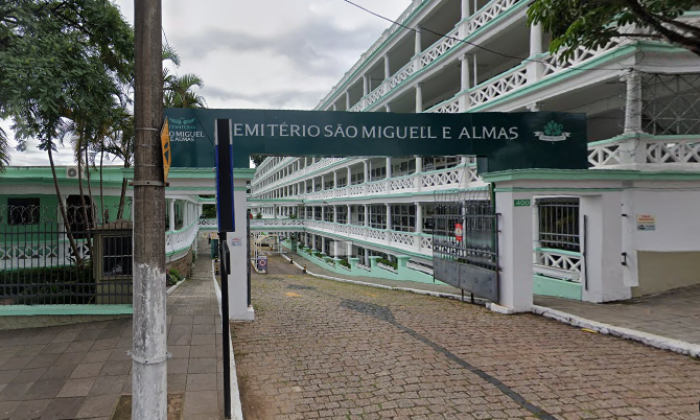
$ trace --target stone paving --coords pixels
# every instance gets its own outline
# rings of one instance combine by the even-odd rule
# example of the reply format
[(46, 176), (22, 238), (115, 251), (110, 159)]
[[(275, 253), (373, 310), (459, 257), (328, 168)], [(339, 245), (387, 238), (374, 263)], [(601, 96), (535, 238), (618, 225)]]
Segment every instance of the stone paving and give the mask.
[(534, 300), (536, 304), (579, 316), (590, 320), (621, 327), (633, 329), (694, 344), (700, 344), (700, 285), (678, 289), (659, 295), (633, 299), (628, 301), (602, 304), (595, 304), (548, 297), (537, 296)]
[[(82, 419), (105, 420), (110, 419), (120, 395), (131, 393), (131, 375), (132, 359), (126, 354), (132, 345), (131, 319), (113, 321), (84, 323), (75, 325), (0, 331), (0, 420), (25, 420), (36, 419), (49, 420)], [(211, 264), (207, 255), (199, 255), (193, 278), (180, 285), (168, 298), (168, 351), (173, 354), (168, 363), (168, 392), (185, 394), (184, 418), (189, 420), (220, 419), (223, 411), (223, 381), (221, 355), (221, 323), (212, 279)]]
[(530, 314), (507, 316), (496, 314), (482, 307), (454, 301), (324, 280), (294, 273), (277, 258), (271, 258), (269, 275), (253, 275), (253, 303), (256, 308), (256, 322), (232, 325), (238, 377), (246, 420), (265, 419), (498, 419), (502, 418), (531, 419), (698, 419), (698, 391), (700, 387), (700, 361), (608, 336), (594, 334)]

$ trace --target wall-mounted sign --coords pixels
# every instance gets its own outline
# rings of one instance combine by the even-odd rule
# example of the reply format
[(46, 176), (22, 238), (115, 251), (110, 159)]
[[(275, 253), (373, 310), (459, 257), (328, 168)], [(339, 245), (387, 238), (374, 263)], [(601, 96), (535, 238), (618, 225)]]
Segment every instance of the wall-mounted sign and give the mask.
[(514, 202), (514, 207), (530, 207), (531, 205), (531, 200), (529, 199), (515, 199)]
[(636, 219), (637, 229), (639, 231), (655, 231), (656, 223), (654, 215), (637, 215)]
[(174, 167), (214, 167), (215, 126), (217, 120), (227, 120), (229, 128), (226, 138), (230, 139), (234, 155), (234, 168), (248, 168), (250, 154), (302, 157), (369, 157), (444, 156), (469, 155), (481, 157), (479, 170), (491, 172), (503, 170), (533, 168), (584, 169), (588, 168), (586, 125), (585, 115), (549, 112), (506, 113), (468, 113), (450, 114), (424, 113), (416, 114), (226, 109), (169, 109), (164, 110), (168, 122)]

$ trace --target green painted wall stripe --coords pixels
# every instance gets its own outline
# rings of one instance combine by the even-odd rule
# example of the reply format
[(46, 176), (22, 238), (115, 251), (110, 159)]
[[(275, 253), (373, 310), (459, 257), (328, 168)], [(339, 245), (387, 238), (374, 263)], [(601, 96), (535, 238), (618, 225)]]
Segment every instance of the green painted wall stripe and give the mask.
[(533, 275), (533, 292), (535, 295), (550, 296), (574, 300), (581, 301), (582, 299), (582, 287), (580, 283), (556, 279), (539, 275)]
[(78, 316), (85, 315), (129, 315), (133, 313), (133, 305), (122, 304), (120, 305), (14, 305), (0, 306), (0, 316), (28, 316), (51, 315), (63, 315), (61, 316), (74, 315)]
[(524, 180), (544, 180), (567, 181), (612, 180), (623, 181), (627, 180), (674, 181), (695, 181), (700, 180), (700, 172), (660, 171), (647, 172), (649, 171), (625, 170), (604, 169), (586, 170), (588, 169), (577, 170), (538, 169), (524, 169), (520, 170), (510, 170), (481, 174), (485, 182), (504, 182)]

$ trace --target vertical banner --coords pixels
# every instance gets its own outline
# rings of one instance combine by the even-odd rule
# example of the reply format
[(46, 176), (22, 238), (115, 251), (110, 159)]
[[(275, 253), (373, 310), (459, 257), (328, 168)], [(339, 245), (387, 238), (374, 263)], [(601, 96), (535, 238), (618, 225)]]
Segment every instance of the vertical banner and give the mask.
[(463, 241), (463, 226), (461, 223), (457, 223), (456, 225), (455, 223), (455, 237), (456, 241), (461, 242)]

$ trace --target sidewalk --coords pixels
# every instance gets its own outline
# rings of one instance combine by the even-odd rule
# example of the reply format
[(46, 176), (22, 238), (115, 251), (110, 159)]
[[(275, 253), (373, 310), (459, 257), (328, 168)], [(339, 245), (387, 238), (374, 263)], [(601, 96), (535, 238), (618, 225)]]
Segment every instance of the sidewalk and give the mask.
[[(0, 419), (20, 420), (39, 419), (46, 420), (79, 419), (110, 420), (121, 395), (131, 394), (132, 374), (132, 361), (127, 352), (132, 346), (132, 319), (123, 319), (63, 326), (19, 329), (0, 332)], [(220, 419), (223, 411), (223, 380), (221, 354), (221, 323), (212, 277), (210, 260), (207, 254), (199, 254), (192, 278), (176, 288), (167, 299), (168, 350), (173, 356), (168, 362), (168, 394), (184, 394), (184, 419)], [(202, 244), (199, 250), (207, 250)]]
[(663, 294), (614, 303), (596, 304), (542, 296), (535, 296), (535, 304), (539, 306), (553, 309), (593, 321), (617, 327), (635, 330), (669, 339), (687, 343), (691, 345), (700, 345), (700, 289), (700, 285), (673, 290)]

